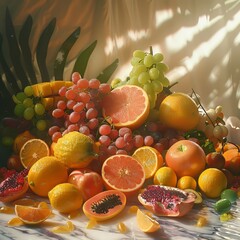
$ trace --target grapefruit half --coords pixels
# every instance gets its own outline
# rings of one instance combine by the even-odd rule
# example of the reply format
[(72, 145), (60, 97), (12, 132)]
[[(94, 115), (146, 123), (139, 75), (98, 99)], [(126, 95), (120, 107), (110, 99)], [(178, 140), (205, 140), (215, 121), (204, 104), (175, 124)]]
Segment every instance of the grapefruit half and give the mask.
[(149, 115), (150, 107), (149, 99), (146, 92), (141, 88), (137, 86), (133, 85), (124, 85), (114, 89), (107, 95), (103, 97), (102, 102), (102, 112), (105, 119), (111, 124), (118, 128), (123, 127), (128, 127), (132, 129), (136, 129), (144, 123)]

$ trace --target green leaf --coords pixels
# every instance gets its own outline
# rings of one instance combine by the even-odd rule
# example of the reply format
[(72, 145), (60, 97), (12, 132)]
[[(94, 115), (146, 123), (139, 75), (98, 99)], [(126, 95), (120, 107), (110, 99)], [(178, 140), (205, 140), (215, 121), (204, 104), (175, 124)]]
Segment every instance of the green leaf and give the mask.
[(69, 37), (63, 43), (58, 51), (56, 59), (54, 63), (54, 73), (55, 79), (59, 80), (63, 79), (64, 68), (65, 66), (67, 57), (69, 52), (74, 44), (77, 40), (80, 34), (80, 32), (81, 30), (79, 26), (77, 29), (73, 31)]
[(83, 77), (85, 73), (86, 68), (90, 57), (92, 53), (96, 46), (97, 42), (97, 40), (96, 40), (91, 44), (84, 50), (80, 53), (77, 59), (73, 68), (73, 72), (78, 72)]
[(20, 80), (22, 84), (22, 88), (30, 84), (28, 80), (27, 76), (21, 62), (21, 55), (20, 50), (16, 36), (15, 31), (10, 13), (8, 7), (6, 10), (5, 23), (6, 35), (9, 46), (9, 52), (14, 69), (19, 80)]
[(14, 93), (16, 93), (20, 91), (20, 89), (17, 83), (17, 81), (14, 75), (10, 69), (4, 57), (2, 49), (2, 45), (3, 41), (2, 35), (0, 32), (0, 63), (4, 72), (6, 77), (7, 83)]
[(34, 69), (33, 64), (32, 54), (29, 45), (29, 39), (33, 23), (33, 20), (31, 16), (29, 15), (23, 25), (20, 31), (19, 36), (19, 44), (22, 52), (22, 56), (24, 61), (26, 70), (29, 77), (31, 81), (31, 84), (33, 84), (37, 83), (37, 80)]
[(97, 79), (100, 80), (101, 83), (107, 83), (111, 76), (118, 66), (119, 61), (117, 58), (113, 63), (108, 66), (98, 75)]
[(41, 74), (42, 82), (49, 82), (50, 80), (50, 79), (48, 71), (46, 64), (46, 60), (48, 47), (49, 43), (50, 40), (56, 25), (56, 18), (53, 18), (47, 26), (43, 31), (41, 35), (37, 44), (36, 51), (36, 57), (40, 73)]

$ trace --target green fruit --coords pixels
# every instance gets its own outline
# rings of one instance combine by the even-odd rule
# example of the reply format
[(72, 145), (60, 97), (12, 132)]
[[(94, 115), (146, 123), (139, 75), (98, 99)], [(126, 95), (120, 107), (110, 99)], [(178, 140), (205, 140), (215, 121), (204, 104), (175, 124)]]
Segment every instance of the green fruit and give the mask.
[(232, 203), (236, 202), (236, 201), (238, 198), (237, 192), (231, 189), (228, 189), (224, 190), (221, 194), (221, 199), (227, 199)]
[(217, 201), (214, 206), (215, 211), (219, 214), (223, 214), (229, 212), (231, 208), (232, 204), (231, 204), (230, 200), (226, 199), (221, 199)]

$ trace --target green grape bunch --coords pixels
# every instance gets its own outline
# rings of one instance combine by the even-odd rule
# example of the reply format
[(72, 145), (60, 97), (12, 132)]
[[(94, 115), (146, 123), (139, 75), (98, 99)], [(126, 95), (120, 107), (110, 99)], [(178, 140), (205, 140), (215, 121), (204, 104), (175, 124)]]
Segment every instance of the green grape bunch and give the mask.
[(12, 96), (12, 98), (15, 104), (16, 104), (14, 108), (14, 113), (16, 117), (26, 119), (24, 120), (32, 121), (33, 125), (40, 131), (42, 131), (46, 130), (47, 126), (46, 118), (45, 113), (46, 115), (46, 110), (40, 99), (34, 96), (33, 92), (33, 88), (30, 86), (26, 86), (23, 91), (24, 92), (19, 92), (16, 94)]
[(111, 84), (113, 88), (126, 84), (132, 85), (136, 85), (140, 87), (145, 90), (149, 97), (150, 103), (151, 108), (154, 108), (157, 100), (157, 95), (163, 91), (164, 87), (169, 87), (170, 83), (168, 79), (165, 75), (168, 70), (168, 66), (163, 62), (164, 57), (162, 53), (157, 53), (153, 54), (152, 48), (150, 48), (150, 52), (148, 53), (141, 50), (135, 50), (132, 55), (131, 64), (132, 68), (126, 80), (122, 81), (118, 78), (113, 80)]

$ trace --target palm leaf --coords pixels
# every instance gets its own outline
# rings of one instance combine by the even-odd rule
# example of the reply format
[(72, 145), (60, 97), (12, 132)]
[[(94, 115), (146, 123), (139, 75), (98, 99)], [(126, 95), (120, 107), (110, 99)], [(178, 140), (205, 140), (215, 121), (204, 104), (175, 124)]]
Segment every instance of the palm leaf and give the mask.
[(73, 31), (69, 37), (65, 40), (58, 51), (56, 59), (54, 63), (54, 73), (55, 79), (61, 80), (62, 78), (63, 80), (63, 75), (66, 62), (68, 54), (74, 44), (77, 40), (80, 34), (80, 32), (81, 30), (79, 26), (77, 29)]
[(8, 7), (6, 10), (5, 22), (6, 36), (8, 41), (9, 47), (9, 52), (12, 62), (13, 66), (17, 76), (21, 82), (22, 84), (22, 88), (28, 85), (29, 85), (29, 83), (28, 79), (21, 62), (21, 54), (20, 50), (16, 36), (15, 31), (10, 13)]
[(37, 79), (35, 73), (33, 65), (32, 56), (32, 54), (29, 45), (29, 39), (32, 27), (33, 21), (32, 17), (29, 15), (23, 25), (20, 31), (19, 36), (19, 44), (22, 52), (22, 56), (24, 61), (26, 70), (29, 77), (31, 81), (31, 84), (37, 83)]
[(86, 48), (86, 49), (81, 52), (76, 60), (75, 64), (73, 68), (73, 72), (79, 72), (81, 76), (84, 76), (87, 65), (90, 57), (96, 46), (97, 42), (97, 40), (96, 40), (91, 44)]
[(101, 83), (107, 83), (109, 80), (111, 76), (118, 66), (119, 61), (117, 58), (113, 63), (108, 66), (98, 75), (97, 79), (100, 80)]
[(0, 34), (0, 63), (4, 72), (6, 77), (7, 83), (12, 90), (12, 91), (16, 92), (20, 91), (20, 89), (17, 83), (17, 81), (14, 75), (10, 69), (4, 57), (2, 49), (2, 45), (3, 41), (2, 34)]
[(53, 18), (47, 26), (43, 31), (39, 39), (36, 49), (36, 57), (39, 69), (41, 76), (42, 82), (46, 82), (50, 81), (50, 79), (48, 71), (46, 64), (46, 60), (48, 47), (49, 42), (55, 28), (56, 22), (56, 18)]

